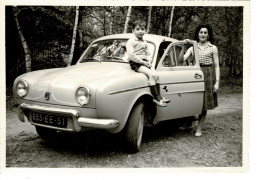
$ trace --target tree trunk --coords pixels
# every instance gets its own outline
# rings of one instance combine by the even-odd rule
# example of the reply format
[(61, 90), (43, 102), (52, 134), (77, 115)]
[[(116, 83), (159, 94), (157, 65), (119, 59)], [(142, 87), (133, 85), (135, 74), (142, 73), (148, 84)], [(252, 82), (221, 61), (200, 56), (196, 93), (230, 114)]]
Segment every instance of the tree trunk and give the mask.
[(106, 11), (104, 7), (103, 12), (103, 35), (106, 36), (107, 35), (106, 32), (106, 23), (107, 25), (106, 20)]
[(172, 28), (172, 24), (174, 13), (174, 7), (175, 9), (174, 5), (171, 10), (171, 13), (169, 27), (169, 32), (168, 37), (172, 36), (171, 35)]
[(78, 26), (79, 12), (79, 6), (76, 6), (76, 10), (75, 23), (73, 31), (72, 41), (71, 48), (67, 64), (67, 66), (70, 66), (72, 61), (75, 47), (76, 39), (77, 30)]
[(228, 57), (227, 55), (229, 62), (228, 60), (229, 71), (229, 75), (233, 74), (232, 73), (232, 65), (233, 67), (232, 62), (232, 56), (231, 58), (232, 50), (231, 48), (232, 44), (232, 40), (231, 36), (230, 27), (229, 29), (230, 25), (228, 15), (227, 9), (225, 6), (225, 17), (227, 26), (228, 36), (228, 41), (227, 45), (228, 53)]
[(155, 22), (156, 26), (156, 34), (159, 34), (159, 31), (158, 22), (159, 21), (158, 18), (159, 20), (158, 16), (160, 9), (159, 8), (161, 7), (156, 7), (156, 18)]
[(166, 36), (166, 30), (167, 32), (166, 27), (166, 8), (168, 8), (164, 6), (163, 9), (163, 20), (164, 18), (163, 25), (163, 36)]
[(115, 8), (111, 7), (111, 12), (110, 19), (109, 32), (110, 35), (113, 34), (113, 17), (114, 9)]
[(147, 32), (148, 34), (150, 31), (151, 17), (152, 10), (152, 6), (150, 6), (149, 9), (148, 19)]
[[(236, 17), (237, 13), (234, 14), (234, 12), (232, 8), (231, 9), (226, 7), (225, 8), (225, 16), (227, 25), (228, 35), (228, 45), (227, 45), (229, 60), (228, 64), (229, 66), (229, 75), (232, 76), (238, 76), (243, 72), (243, 68), (240, 69), (241, 65), (240, 61), (244, 60), (241, 57), (243, 56), (238, 52), (239, 45), (237, 37), (239, 37), (239, 30), (241, 22), (241, 18)], [(235, 27), (237, 28), (232, 28)]]
[(80, 54), (84, 53), (83, 52), (83, 37), (82, 28), (81, 26), (78, 30), (79, 36), (79, 44)]
[(205, 7), (204, 18), (203, 19), (204, 23), (207, 23), (208, 15), (208, 7)]
[(79, 9), (80, 13), (79, 14), (79, 21), (78, 19), (79, 23), (78, 21), (79, 27), (78, 28), (79, 38), (79, 42), (80, 56), (83, 52), (83, 47), (84, 49), (83, 44), (84, 46), (83, 41), (83, 35), (82, 20), (82, 13), (80, 12), (82, 12), (80, 8)]
[(19, 36), (20, 39), (22, 44), (25, 55), (25, 62), (26, 68), (26, 72), (30, 72), (31, 70), (31, 55), (30, 50), (28, 46), (25, 38), (24, 37), (23, 33), (22, 33), (20, 25), (18, 20), (18, 16), (19, 12), (17, 8), (15, 7), (13, 7), (14, 17), (16, 23)]
[(132, 6), (129, 6), (126, 18), (125, 22), (124, 31), (123, 33), (127, 33), (128, 26), (131, 14)]

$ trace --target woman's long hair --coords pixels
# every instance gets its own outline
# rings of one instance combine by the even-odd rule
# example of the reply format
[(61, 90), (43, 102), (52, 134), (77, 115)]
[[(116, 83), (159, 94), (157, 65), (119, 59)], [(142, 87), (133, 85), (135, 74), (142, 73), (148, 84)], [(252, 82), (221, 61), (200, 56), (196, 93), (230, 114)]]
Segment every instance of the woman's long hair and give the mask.
[(206, 24), (201, 24), (203, 25), (200, 25), (196, 28), (194, 36), (194, 38), (198, 43), (199, 41), (199, 35), (198, 37), (199, 32), (202, 28), (206, 28), (208, 31), (208, 41), (212, 43), (213, 43), (213, 34), (211, 26)]

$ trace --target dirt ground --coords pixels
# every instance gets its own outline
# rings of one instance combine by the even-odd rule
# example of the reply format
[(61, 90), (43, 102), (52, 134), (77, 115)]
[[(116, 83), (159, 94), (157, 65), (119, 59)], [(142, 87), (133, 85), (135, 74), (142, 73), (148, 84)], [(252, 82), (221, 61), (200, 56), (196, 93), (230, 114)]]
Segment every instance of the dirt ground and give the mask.
[(51, 141), (47, 141), (40, 139), (36, 132), (34, 127), (27, 122), (23, 123), (18, 120), (15, 109), (7, 108), (6, 121), (6, 168), (17, 167), (76, 168), (141, 168), (154, 167), (158, 168), (171, 167), (239, 167), (243, 166), (242, 153), (243, 146), (242, 141), (242, 124), (243, 126), (242, 109), (243, 100), (242, 93), (219, 93), (219, 107), (209, 112), (203, 128), (203, 135), (200, 137), (194, 137), (195, 129), (182, 131), (178, 129), (179, 122), (173, 121), (164, 122), (149, 128), (145, 128), (141, 150), (135, 154), (129, 154), (124, 150), (122, 141), (119, 134), (112, 134), (102, 131), (94, 131), (77, 134), (59, 133), (57, 137)]

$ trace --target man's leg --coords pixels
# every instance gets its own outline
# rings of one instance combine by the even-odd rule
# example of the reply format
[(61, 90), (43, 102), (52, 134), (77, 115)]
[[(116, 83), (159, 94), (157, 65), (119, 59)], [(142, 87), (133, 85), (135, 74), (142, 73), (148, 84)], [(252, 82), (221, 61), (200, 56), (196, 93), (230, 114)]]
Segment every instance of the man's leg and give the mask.
[(153, 71), (148, 68), (144, 66), (141, 66), (137, 71), (146, 75), (148, 78), (150, 86), (152, 86), (156, 84), (156, 82), (153, 76), (154, 76)]
[(148, 68), (144, 66), (141, 66), (138, 70), (138, 72), (145, 74), (148, 78), (149, 79), (149, 83), (151, 91), (151, 92), (153, 96), (154, 97), (153, 102), (157, 104), (158, 106), (165, 107), (166, 105), (160, 97), (160, 96), (157, 89), (156, 84), (155, 76), (156, 77), (155, 71), (153, 71)]

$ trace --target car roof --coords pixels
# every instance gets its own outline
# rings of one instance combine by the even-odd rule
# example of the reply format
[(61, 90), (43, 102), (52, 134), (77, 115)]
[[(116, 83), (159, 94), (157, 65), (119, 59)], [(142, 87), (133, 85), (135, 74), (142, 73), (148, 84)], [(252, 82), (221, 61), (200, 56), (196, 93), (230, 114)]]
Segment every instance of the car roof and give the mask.
[[(168, 37), (159, 35), (151, 34), (145, 34), (144, 36), (144, 40), (153, 42), (157, 44), (158, 43), (160, 43), (164, 41), (177, 42), (178, 40)], [(116, 39), (128, 39), (132, 37), (133, 37), (133, 33), (126, 33), (124, 34), (115, 34), (101, 37), (95, 40), (94, 42), (103, 40)]]

